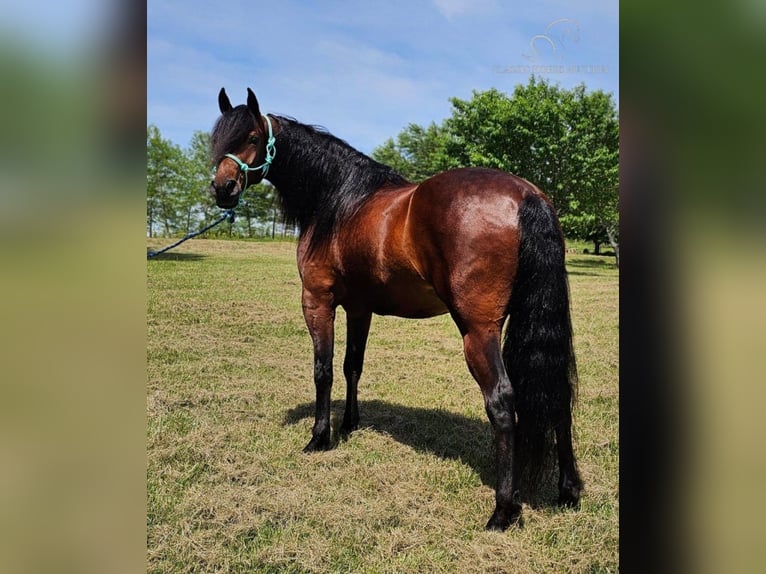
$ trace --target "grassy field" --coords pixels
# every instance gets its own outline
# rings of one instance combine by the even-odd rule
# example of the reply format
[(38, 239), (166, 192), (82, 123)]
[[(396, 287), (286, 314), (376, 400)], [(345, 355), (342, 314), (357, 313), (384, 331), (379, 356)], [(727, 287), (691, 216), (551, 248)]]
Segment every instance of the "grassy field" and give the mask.
[[(310, 438), (314, 396), (311, 345), (301, 314), (299, 281), (292, 243), (194, 240), (148, 263), (147, 522), (148, 571), (159, 573), (202, 572), (437, 572), (602, 573), (618, 571), (618, 274), (612, 258), (568, 254), (576, 350), (580, 375), (579, 401), (575, 415), (576, 447), (586, 488), (579, 511), (561, 510), (554, 506), (524, 507), (524, 526), (500, 534), (483, 531), (494, 504), (491, 431), (478, 387), (465, 366), (458, 331), (448, 316), (419, 321), (374, 316), (360, 391), (361, 428), (330, 452), (307, 455), (300, 451)], [(339, 426), (345, 390), (341, 367), (346, 319), (340, 310), (337, 320), (333, 424)], [(162, 240), (149, 240), (152, 249), (163, 245)]]

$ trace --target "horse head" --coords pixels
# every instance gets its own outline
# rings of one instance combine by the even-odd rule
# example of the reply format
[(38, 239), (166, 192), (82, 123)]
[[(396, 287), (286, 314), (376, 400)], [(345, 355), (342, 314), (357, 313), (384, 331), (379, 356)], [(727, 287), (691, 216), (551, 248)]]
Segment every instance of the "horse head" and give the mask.
[(251, 89), (247, 88), (247, 104), (233, 107), (223, 87), (219, 93), (218, 99), (221, 116), (217, 119), (211, 134), (211, 145), (212, 159), (215, 166), (215, 174), (210, 186), (210, 191), (219, 207), (229, 209), (237, 205), (241, 194), (246, 188), (261, 181), (267, 174), (276, 151), (274, 145), (275, 140), (272, 129), (271, 118), (261, 115), (257, 98)]

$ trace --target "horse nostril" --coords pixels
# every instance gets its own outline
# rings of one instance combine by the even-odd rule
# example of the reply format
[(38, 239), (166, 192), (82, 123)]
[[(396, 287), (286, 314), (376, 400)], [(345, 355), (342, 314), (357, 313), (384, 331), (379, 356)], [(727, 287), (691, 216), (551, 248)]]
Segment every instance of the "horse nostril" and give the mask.
[(233, 190), (236, 184), (236, 180), (232, 179), (230, 179), (226, 181), (225, 187), (226, 191), (231, 193)]

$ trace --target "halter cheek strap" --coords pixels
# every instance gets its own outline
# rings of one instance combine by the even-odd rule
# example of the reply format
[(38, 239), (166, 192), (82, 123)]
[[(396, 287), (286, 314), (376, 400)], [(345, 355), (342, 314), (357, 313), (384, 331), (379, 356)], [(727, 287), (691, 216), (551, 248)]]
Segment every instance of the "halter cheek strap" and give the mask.
[(232, 154), (225, 154), (225, 157), (231, 159), (237, 163), (241, 171), (244, 172), (245, 178), (245, 184), (243, 188), (243, 192), (248, 186), (248, 172), (253, 171), (262, 170), (263, 177), (266, 177), (270, 166), (276, 154), (275, 143), (275, 137), (273, 134), (270, 118), (266, 115), (264, 117), (268, 127), (268, 139), (266, 145), (266, 155), (262, 164), (256, 167), (251, 167), (236, 156)]

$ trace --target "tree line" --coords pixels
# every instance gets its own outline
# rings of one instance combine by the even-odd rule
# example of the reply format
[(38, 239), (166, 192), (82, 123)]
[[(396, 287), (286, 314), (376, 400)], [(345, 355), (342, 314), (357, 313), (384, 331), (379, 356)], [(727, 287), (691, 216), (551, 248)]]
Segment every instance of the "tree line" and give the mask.
[[(611, 245), (619, 263), (618, 175), (619, 149), (619, 117), (613, 97), (600, 90), (588, 92), (583, 84), (568, 90), (532, 76), (526, 85), (518, 85), (510, 95), (496, 90), (474, 91), (471, 100), (451, 98), (451, 115), (439, 124), (433, 122), (426, 126), (411, 124), (372, 151), (373, 158), (394, 168), (415, 183), (450, 168), (468, 166), (497, 168), (514, 173), (538, 185), (553, 200), (566, 237), (593, 242), (596, 254), (607, 243)], [(174, 235), (186, 233), (217, 217), (218, 211), (205, 192), (210, 180), (209, 135), (196, 131), (187, 149), (183, 149), (163, 138), (156, 126), (149, 126), (147, 133), (147, 227), (149, 235)], [(241, 237), (259, 237), (292, 234), (295, 230), (285, 229), (279, 204), (273, 187), (263, 182), (243, 195), (234, 225), (217, 233)]]

